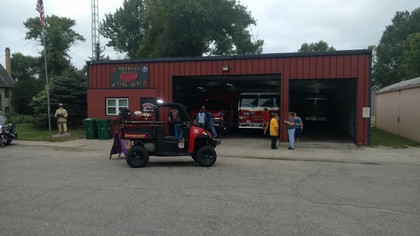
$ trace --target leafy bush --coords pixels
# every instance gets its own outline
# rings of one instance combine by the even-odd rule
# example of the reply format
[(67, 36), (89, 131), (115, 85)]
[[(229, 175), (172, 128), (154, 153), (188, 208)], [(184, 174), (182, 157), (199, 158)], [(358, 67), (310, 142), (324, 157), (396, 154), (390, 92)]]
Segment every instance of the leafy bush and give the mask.
[(30, 115), (22, 115), (17, 113), (11, 112), (6, 114), (7, 122), (12, 122), (16, 124), (28, 123), (32, 123), (33, 121), (33, 117)]

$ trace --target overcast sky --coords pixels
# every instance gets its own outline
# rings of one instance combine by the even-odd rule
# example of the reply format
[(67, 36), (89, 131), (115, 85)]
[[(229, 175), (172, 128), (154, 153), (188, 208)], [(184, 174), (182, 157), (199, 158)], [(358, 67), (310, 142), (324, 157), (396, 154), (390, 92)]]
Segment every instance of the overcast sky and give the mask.
[[(416, 0), (295, 0), (291, 1), (279, 0), (241, 0), (241, 4), (245, 5), (257, 22), (251, 31), (254, 36), (265, 41), (263, 48), (263, 53), (272, 53), (295, 52), (299, 49), (302, 43), (311, 43), (323, 40), (338, 50), (365, 49), (370, 45), (377, 45), (386, 26), (391, 24), (391, 20), (397, 11), (412, 11), (420, 6), (420, 2)], [(24, 39), (27, 29), (22, 25), (27, 18), (40, 16), (36, 10), (36, 0), (1, 0), (0, 29), (0, 63), (4, 65), (5, 48), (9, 47), (12, 53), (20, 52), (26, 55), (38, 56), (42, 48), (37, 46), (35, 42)], [(86, 38), (86, 42), (79, 42), (71, 48), (70, 54), (72, 58), (72, 64), (81, 69), (92, 54), (91, 41), (91, 0), (44, 0), (44, 4), (46, 15), (56, 15), (60, 17), (66, 17), (76, 20), (76, 25), (73, 29)], [(114, 13), (116, 9), (122, 6), (122, 0), (99, 0), (99, 17), (102, 22), (105, 13)], [(116, 53), (111, 47), (104, 52), (113, 59), (123, 59), (124, 55)], [(108, 40), (101, 38), (101, 44), (105, 45)]]

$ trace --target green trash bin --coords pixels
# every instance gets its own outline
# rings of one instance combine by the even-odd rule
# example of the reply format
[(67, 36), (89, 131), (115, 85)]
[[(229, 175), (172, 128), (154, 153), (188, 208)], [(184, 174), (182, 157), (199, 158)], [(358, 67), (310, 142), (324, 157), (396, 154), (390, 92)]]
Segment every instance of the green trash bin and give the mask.
[(98, 131), (96, 121), (96, 119), (88, 118), (84, 120), (84, 124), (86, 133), (86, 139), (94, 139), (98, 138)]
[(98, 139), (103, 140), (110, 139), (111, 137), (111, 120), (109, 119), (97, 119), (96, 122), (98, 129)]

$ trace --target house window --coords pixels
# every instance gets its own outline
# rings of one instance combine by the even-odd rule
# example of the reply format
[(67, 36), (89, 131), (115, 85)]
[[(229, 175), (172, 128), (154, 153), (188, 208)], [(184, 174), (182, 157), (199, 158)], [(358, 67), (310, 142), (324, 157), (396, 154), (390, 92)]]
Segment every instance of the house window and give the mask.
[(129, 106), (129, 102), (128, 98), (107, 98), (106, 101), (106, 115), (118, 115), (120, 110), (120, 109), (127, 108), (127, 110)]
[(5, 88), (5, 98), (9, 98), (9, 88)]

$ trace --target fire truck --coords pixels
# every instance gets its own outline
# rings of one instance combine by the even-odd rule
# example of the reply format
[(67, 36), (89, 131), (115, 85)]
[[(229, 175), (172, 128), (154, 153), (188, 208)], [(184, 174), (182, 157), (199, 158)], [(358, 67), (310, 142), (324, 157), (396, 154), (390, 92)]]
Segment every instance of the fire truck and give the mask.
[(263, 109), (267, 108), (270, 114), (274, 112), (280, 115), (280, 93), (264, 92), (248, 92), (239, 94), (238, 105), (238, 128), (243, 129), (262, 129), (262, 121), (263, 123), (262, 115)]

